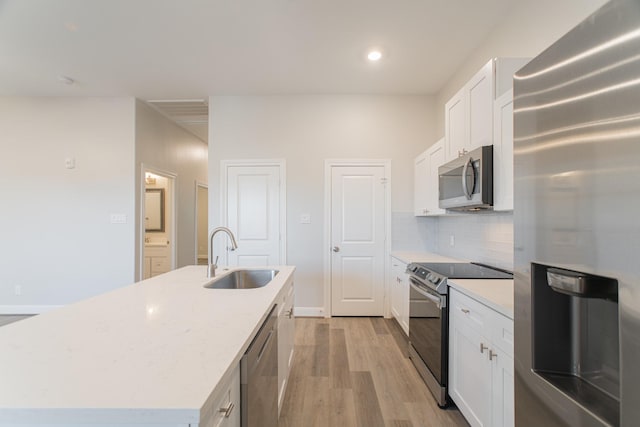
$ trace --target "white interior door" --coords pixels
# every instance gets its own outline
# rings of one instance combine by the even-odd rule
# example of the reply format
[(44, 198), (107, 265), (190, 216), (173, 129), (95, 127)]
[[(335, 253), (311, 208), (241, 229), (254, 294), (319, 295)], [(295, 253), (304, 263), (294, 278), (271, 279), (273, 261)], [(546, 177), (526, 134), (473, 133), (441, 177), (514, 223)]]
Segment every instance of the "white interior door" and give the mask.
[(280, 178), (280, 166), (268, 165), (234, 166), (227, 166), (227, 202), (227, 225), (235, 235), (238, 243), (238, 249), (228, 253), (228, 266), (255, 266), (278, 265), (285, 261), (281, 258), (281, 202)]
[(331, 249), (331, 315), (376, 316), (383, 316), (384, 284), (385, 218), (385, 166), (333, 166), (331, 170)]

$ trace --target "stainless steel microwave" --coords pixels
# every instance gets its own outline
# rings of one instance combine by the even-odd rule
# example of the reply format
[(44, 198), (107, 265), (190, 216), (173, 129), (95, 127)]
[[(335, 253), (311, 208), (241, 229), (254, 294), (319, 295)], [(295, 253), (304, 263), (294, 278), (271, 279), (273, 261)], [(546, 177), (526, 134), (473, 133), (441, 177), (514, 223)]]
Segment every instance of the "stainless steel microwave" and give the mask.
[(492, 209), (493, 205), (493, 146), (489, 145), (471, 151), (439, 167), (439, 207), (450, 210), (459, 211), (470, 211)]

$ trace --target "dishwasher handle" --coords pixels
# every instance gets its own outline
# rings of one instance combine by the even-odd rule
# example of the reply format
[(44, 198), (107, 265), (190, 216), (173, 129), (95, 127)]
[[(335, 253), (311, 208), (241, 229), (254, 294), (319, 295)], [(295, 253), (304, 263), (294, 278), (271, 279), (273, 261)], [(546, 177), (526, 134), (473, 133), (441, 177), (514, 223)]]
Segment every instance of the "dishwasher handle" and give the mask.
[(245, 384), (251, 374), (256, 368), (265, 354), (268, 353), (268, 349), (273, 346), (274, 338), (277, 339), (277, 303), (267, 316), (242, 358), (240, 363), (241, 371), (241, 384)]

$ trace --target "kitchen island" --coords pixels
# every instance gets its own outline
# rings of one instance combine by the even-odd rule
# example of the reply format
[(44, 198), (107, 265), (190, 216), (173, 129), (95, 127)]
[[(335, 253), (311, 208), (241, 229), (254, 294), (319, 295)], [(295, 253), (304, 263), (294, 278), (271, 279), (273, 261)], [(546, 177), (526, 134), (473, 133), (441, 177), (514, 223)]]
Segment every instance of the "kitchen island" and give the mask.
[(32, 425), (169, 426), (198, 426), (212, 410), (213, 400), (226, 380), (237, 370), (238, 363), (272, 307), (292, 282), (295, 268), (290, 266), (273, 267), (280, 271), (268, 285), (254, 289), (206, 289), (206, 266), (189, 266), (71, 305), (0, 328), (0, 426)]

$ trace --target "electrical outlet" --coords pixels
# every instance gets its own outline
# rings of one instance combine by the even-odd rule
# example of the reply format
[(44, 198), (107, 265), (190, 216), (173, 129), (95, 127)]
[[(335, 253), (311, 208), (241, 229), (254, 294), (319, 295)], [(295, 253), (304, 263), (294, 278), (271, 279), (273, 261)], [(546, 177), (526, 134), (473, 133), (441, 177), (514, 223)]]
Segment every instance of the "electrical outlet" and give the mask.
[(454, 235), (450, 235), (450, 240), (449, 242), (451, 247), (455, 246), (455, 237)]
[(14, 293), (16, 296), (20, 296), (21, 294), (21, 285), (15, 285), (14, 288)]

